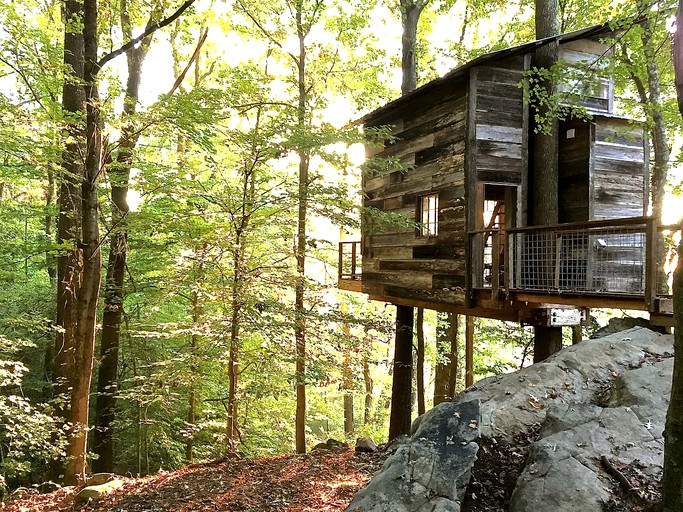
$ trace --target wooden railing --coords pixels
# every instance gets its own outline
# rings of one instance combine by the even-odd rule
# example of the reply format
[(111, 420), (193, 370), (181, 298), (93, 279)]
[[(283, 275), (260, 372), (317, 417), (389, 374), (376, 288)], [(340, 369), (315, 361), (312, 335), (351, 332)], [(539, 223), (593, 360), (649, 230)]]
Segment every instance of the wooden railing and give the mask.
[(338, 276), (339, 280), (357, 280), (361, 279), (361, 241), (349, 241), (347, 242), (339, 242), (338, 259)]

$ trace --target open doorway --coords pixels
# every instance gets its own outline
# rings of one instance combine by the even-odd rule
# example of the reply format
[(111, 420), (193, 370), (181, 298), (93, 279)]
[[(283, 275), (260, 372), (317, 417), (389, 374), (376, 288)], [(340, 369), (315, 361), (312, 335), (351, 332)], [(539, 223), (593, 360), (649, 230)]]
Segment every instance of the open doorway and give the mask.
[(506, 271), (508, 256), (506, 230), (516, 226), (517, 194), (518, 187), (514, 185), (479, 183), (478, 188), (477, 237), (474, 245), (475, 271), (474, 279), (475, 287), (495, 289), (506, 288)]

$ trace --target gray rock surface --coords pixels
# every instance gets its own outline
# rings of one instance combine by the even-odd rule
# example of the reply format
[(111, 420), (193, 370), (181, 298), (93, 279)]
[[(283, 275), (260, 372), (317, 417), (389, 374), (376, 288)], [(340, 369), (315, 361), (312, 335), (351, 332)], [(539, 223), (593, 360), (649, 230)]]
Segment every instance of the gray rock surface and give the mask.
[(387, 460), (383, 468), (370, 482), (366, 488), (357, 493), (347, 510), (361, 512), (460, 512), (459, 503), (465, 492), (479, 446), (473, 441), (479, 437), (480, 407), (478, 399), (459, 403), (442, 403), (418, 419), (413, 426), (411, 436), (398, 443), (396, 450)]
[(614, 379), (628, 370), (638, 368), (660, 357), (670, 357), (672, 353), (672, 337), (641, 328), (634, 328), (613, 335), (580, 343), (564, 349), (543, 362), (528, 367), (517, 373), (488, 378), (478, 382), (456, 397), (456, 401), (479, 399), (482, 405), (482, 435), (486, 437), (502, 437), (511, 441), (514, 435), (544, 421), (547, 409), (553, 403), (575, 404), (600, 402), (600, 395), (606, 392)]
[(568, 347), (545, 361), (512, 374), (482, 380), (458, 396), (453, 403), (441, 404), (415, 421), (410, 438), (399, 445), (384, 467), (355, 498), (347, 510), (369, 512), (457, 512), (478, 451), (477, 436), (513, 442), (515, 435), (542, 426), (538, 439), (532, 446), (526, 468), (519, 478), (510, 506), (511, 512), (551, 511), (574, 512), (602, 512), (602, 504), (612, 496), (618, 485), (601, 464), (601, 456), (616, 464), (639, 463), (645, 473), (656, 478), (661, 472), (663, 452), (662, 434), (670, 390), (673, 361), (672, 336), (660, 334), (644, 328), (634, 328)]
[[(643, 348), (645, 358), (636, 365), (631, 363), (624, 370), (612, 370), (612, 380), (608, 386), (597, 390), (594, 399), (603, 399), (602, 405), (557, 403), (548, 407), (539, 439), (532, 448), (527, 466), (517, 483), (510, 508), (511, 512), (527, 512), (557, 508), (569, 512), (579, 511), (600, 512), (618, 485), (601, 465), (601, 458), (605, 457), (612, 463), (627, 465), (635, 463), (645, 468), (645, 473), (657, 479), (661, 476), (664, 448), (662, 434), (671, 386), (673, 358), (660, 359), (670, 352), (671, 337), (645, 332), (638, 331), (635, 336), (640, 340), (649, 333), (654, 340), (667, 342), (664, 347), (656, 343), (657, 351), (651, 352), (652, 345)], [(629, 336), (622, 336), (628, 343), (634, 340)], [(608, 341), (617, 334), (604, 339)]]

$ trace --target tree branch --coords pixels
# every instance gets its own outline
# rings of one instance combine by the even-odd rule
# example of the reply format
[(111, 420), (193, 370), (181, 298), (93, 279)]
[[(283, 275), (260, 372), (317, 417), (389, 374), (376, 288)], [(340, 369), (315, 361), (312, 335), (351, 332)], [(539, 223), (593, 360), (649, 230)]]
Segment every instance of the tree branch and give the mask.
[(124, 53), (150, 35), (156, 31), (172, 23), (182, 15), (184, 11), (188, 9), (196, 0), (186, 0), (173, 14), (160, 22), (156, 22), (149, 24), (142, 34), (131, 40), (114, 51), (102, 57), (97, 63), (98, 68), (102, 68), (107, 63), (116, 57)]

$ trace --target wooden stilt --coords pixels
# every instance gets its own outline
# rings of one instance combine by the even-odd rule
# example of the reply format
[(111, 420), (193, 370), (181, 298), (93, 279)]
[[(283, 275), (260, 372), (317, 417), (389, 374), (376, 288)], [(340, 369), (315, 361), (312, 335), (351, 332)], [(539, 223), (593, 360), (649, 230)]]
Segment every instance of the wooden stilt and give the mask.
[(392, 391), (392, 398), (390, 415), (389, 436), (390, 441), (403, 434), (409, 434), (411, 425), (412, 387), (412, 372), (413, 326), (413, 307), (396, 305), (396, 331)]
[(465, 384), (467, 388), (473, 384), (473, 367), (474, 335), (474, 318), (471, 316), (466, 316), (466, 336), (465, 359)]

